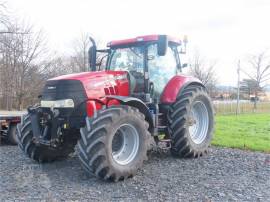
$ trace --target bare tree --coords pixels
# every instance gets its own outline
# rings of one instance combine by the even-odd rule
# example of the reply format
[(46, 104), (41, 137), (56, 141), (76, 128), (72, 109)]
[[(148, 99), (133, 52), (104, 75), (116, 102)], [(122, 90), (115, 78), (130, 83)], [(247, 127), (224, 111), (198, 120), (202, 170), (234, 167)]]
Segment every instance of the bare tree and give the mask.
[(49, 57), (49, 59), (47, 58), (43, 61), (40, 63), (39, 68), (40, 76), (41, 74), (43, 79), (47, 79), (65, 74), (69, 74), (74, 72), (74, 67), (72, 67), (70, 60), (71, 59), (67, 56), (58, 56), (56, 52), (55, 55), (57, 56), (53, 57), (54, 56)]
[(201, 56), (199, 52), (200, 51), (196, 51), (192, 58), (190, 60), (190, 66), (189, 73), (193, 76), (201, 80), (203, 84), (207, 87), (210, 94), (211, 95), (212, 95), (215, 89), (218, 79), (217, 80), (217, 75), (215, 71), (215, 68), (216, 62), (208, 62), (206, 58)]
[(0, 34), (6, 33), (8, 32), (7, 29), (9, 28), (10, 24), (11, 21), (9, 16), (8, 15), (8, 11), (7, 6), (5, 1), (0, 1)]
[(31, 91), (27, 85), (27, 81), (31, 80), (31, 76), (34, 72), (38, 72), (38, 68), (36, 64), (38, 63), (41, 56), (44, 52), (43, 43), (44, 45), (44, 39), (42, 31), (34, 32), (34, 27), (23, 23), (16, 22), (9, 27), (10, 33), (0, 35), (1, 47), (0, 45), (1, 59), (1, 80), (3, 92), (3, 96), (6, 100), (5, 108), (9, 110), (13, 107), (13, 100), (16, 100), (16, 109), (21, 109), (23, 105), (23, 100)]
[[(61, 74), (66, 73), (66, 69), (63, 69), (69, 65), (62, 66), (63, 62), (59, 59), (55, 57), (49, 60), (46, 54), (47, 51), (45, 47), (46, 41), (42, 30), (37, 30), (32, 26), (22, 21), (9, 17), (9, 13), (6, 6), (6, 3), (0, 0), (0, 107), (9, 110), (14, 108), (21, 109), (36, 101), (37, 96), (40, 92), (46, 80), (51, 77)], [(61, 66), (61, 69), (55, 67)]]
[[(78, 38), (74, 40), (73, 47), (74, 52), (70, 60), (70, 67), (72, 68), (73, 72), (76, 72), (89, 71), (88, 56), (88, 50), (91, 45), (92, 45), (89, 39), (91, 35), (87, 33), (81, 33), (81, 36)], [(96, 60), (97, 62), (97, 67), (98, 65), (101, 69), (105, 64), (106, 60), (105, 59), (107, 55), (105, 52), (99, 52), (98, 51)], [(98, 40), (96, 42), (97, 47), (99, 47), (102, 41)]]
[(268, 54), (267, 56), (267, 51), (261, 51), (261, 52), (255, 55), (250, 55), (248, 58), (248, 63), (251, 68), (251, 72), (250, 70), (249, 72), (243, 69), (240, 70), (245, 73), (249, 78), (255, 82), (254, 91), (255, 98), (254, 105), (255, 110), (257, 107), (257, 101), (258, 93), (262, 91), (267, 84), (265, 83), (270, 80), (270, 60)]
[(257, 84), (255, 80), (251, 79), (243, 79), (240, 83), (240, 89), (241, 93), (248, 95), (249, 100), (250, 99), (250, 95), (251, 97), (252, 93), (253, 95), (257, 87)]
[(89, 36), (91, 36), (87, 33), (81, 33), (81, 37), (74, 40), (73, 50), (74, 48), (74, 53), (71, 57), (71, 58), (70, 62), (74, 72), (80, 72), (87, 71), (88, 69), (88, 54), (87, 54), (89, 46)]

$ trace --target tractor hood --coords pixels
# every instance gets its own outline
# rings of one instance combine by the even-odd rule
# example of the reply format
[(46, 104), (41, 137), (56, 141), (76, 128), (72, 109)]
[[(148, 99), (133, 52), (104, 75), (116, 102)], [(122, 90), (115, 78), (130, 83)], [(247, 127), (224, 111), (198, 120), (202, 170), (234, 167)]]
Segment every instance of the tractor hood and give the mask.
[(124, 71), (98, 71), (94, 72), (86, 72), (71, 74), (70, 74), (59, 76), (48, 80), (77, 80), (82, 81), (82, 82), (86, 80), (88, 81), (94, 79), (94, 80), (98, 79), (98, 80), (106, 78), (111, 78), (115, 76), (121, 75), (125, 75), (127, 73)]
[[(51, 79), (47, 81), (47, 89), (49, 88), (53, 89), (55, 86), (49, 87), (50, 83), (58, 85), (62, 83), (79, 83), (83, 86), (83, 90), (85, 91), (87, 98), (94, 98), (99, 99), (97, 98), (103, 97), (107, 95), (117, 95), (128, 96), (129, 92), (129, 88), (127, 76), (127, 72), (123, 71), (99, 71), (95, 72), (85, 72), (74, 74), (70, 74), (57, 77)], [(80, 90), (76, 88), (70, 87), (65, 88), (64, 84), (60, 91), (75, 91)]]

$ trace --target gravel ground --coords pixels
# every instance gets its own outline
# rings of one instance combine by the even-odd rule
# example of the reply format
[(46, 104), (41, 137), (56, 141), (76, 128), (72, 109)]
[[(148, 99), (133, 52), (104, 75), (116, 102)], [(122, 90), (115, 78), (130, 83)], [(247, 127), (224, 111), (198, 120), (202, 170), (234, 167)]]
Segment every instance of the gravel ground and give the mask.
[(79, 161), (76, 156), (60, 161), (49, 164), (40, 165), (27, 158), (17, 147), (12, 146), (2, 145), (0, 149), (0, 201), (8, 200), (27, 201), (52, 201), (67, 200), (72, 201), (76, 200), (81, 201), (136, 201), (141, 200), (162, 201), (166, 200), (171, 201), (270, 201), (270, 154), (267, 154), (230, 149), (212, 148), (210, 152), (207, 156), (196, 159), (178, 159), (171, 157), (168, 152), (159, 153), (157, 152), (152, 152), (144, 166), (135, 177), (123, 182), (114, 183), (104, 182), (91, 176), (87, 176), (81, 167)]

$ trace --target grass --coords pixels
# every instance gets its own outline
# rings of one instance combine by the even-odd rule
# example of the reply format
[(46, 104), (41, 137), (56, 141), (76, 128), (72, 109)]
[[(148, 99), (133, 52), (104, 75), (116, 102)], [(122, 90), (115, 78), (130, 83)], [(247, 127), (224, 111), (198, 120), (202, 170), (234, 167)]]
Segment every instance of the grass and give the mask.
[(216, 129), (212, 144), (217, 146), (221, 146), (235, 148), (246, 149), (256, 151), (261, 151), (265, 152), (270, 153), (270, 114), (243, 114), (238, 116), (234, 115), (220, 115), (216, 116)]

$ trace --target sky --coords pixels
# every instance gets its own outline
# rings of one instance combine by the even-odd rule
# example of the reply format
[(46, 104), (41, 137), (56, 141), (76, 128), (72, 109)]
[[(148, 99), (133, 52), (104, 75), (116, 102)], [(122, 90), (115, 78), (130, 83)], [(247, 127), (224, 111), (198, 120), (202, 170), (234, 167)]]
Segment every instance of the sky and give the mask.
[[(187, 34), (189, 42), (188, 45), (187, 55), (194, 53), (194, 50), (198, 50), (202, 56), (211, 61), (216, 61), (216, 71), (218, 75), (219, 83), (223, 85), (236, 85), (237, 81), (236, 69), (238, 60), (241, 59), (241, 68), (248, 70), (248, 66), (245, 62), (249, 54), (255, 54), (265, 50), (270, 49), (270, 30), (269, 26), (270, 14), (270, 0), (264, 0), (169, 0), (163, 1), (151, 0), (52, 0), (7, 0), (8, 5), (18, 18), (25, 20), (44, 30), (51, 49), (61, 53), (69, 53), (75, 38), (80, 37), (82, 33), (89, 33), (99, 40), (106, 42), (116, 39), (130, 38), (147, 34), (166, 34), (181, 37)], [(242, 72), (241, 78), (245, 77)]]

